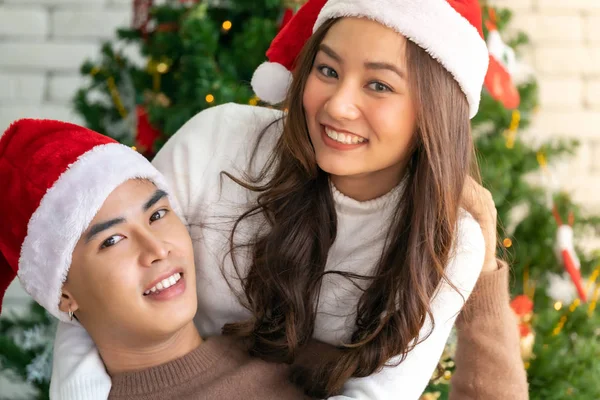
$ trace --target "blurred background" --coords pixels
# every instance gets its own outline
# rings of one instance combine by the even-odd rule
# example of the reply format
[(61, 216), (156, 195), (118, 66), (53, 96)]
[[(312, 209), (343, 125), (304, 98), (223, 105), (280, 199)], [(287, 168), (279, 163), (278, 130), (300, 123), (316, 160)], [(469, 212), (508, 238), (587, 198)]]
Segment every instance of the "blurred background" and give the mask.
[[(600, 318), (596, 309), (600, 254), (600, 45), (600, 0), (498, 0), (482, 2), (486, 37), (493, 62), (486, 80), (481, 109), (473, 124), (484, 184), (492, 191), (502, 224), (500, 249), (513, 266), (512, 305), (521, 328), (523, 361), (528, 370), (531, 399), (600, 399)], [(263, 61), (269, 42), (303, 2), (299, 0), (161, 0), (0, 0), (0, 126), (3, 131), (12, 121), (24, 117), (52, 118), (81, 123), (131, 146), (150, 158), (183, 123), (201, 110), (227, 101), (262, 106), (248, 85), (254, 68)], [(46, 398), (51, 362), (51, 346), (54, 324), (43, 311), (33, 306), (16, 281), (5, 296), (0, 324), (0, 398)], [(442, 360), (446, 373), (433, 379), (423, 399), (446, 399), (454, 364), (452, 337)], [(575, 232), (573, 248), (556, 248), (556, 232), (559, 225), (572, 225)], [(576, 270), (565, 269), (565, 252), (569, 255)]]

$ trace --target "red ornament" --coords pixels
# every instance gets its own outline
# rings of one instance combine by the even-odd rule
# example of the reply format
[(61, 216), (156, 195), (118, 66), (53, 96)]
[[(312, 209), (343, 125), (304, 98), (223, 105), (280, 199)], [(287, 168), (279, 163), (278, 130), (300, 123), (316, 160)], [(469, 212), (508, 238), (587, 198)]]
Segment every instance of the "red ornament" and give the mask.
[(519, 324), (519, 329), (520, 337), (525, 337), (529, 335), (532, 331), (530, 326), (526, 323), (521, 323), (523, 324)]
[(510, 305), (513, 310), (518, 317), (525, 316), (533, 311), (533, 302), (528, 296), (524, 295), (518, 295), (511, 301)]
[(579, 297), (581, 301), (586, 302), (587, 298), (580, 272), (580, 263), (575, 252), (573, 240), (573, 233), (574, 217), (573, 212), (569, 213), (568, 224), (564, 224), (557, 208), (556, 203), (553, 206), (553, 216), (558, 226), (557, 235), (557, 241), (556, 245), (562, 259), (564, 268), (570, 276), (576, 288)]
[(490, 55), (488, 71), (485, 78), (484, 85), (494, 99), (500, 101), (506, 109), (516, 109), (520, 103), (520, 95), (512, 79), (510, 72), (509, 64), (516, 62), (513, 49), (504, 43), (496, 26), (496, 17), (494, 9), (490, 8), (488, 18), (486, 25), (488, 32), (487, 44)]
[(150, 159), (154, 154), (154, 145), (157, 139), (161, 136), (161, 132), (152, 125), (149, 120), (147, 110), (142, 106), (136, 106), (137, 120), (137, 133), (135, 141), (138, 151)]

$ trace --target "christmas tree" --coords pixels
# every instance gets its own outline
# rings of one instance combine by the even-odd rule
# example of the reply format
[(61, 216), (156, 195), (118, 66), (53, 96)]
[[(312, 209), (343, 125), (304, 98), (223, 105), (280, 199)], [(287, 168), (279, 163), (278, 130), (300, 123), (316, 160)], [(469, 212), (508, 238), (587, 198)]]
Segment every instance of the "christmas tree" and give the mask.
[[(281, 0), (239, 0), (226, 2), (171, 1), (152, 7), (149, 0), (134, 0), (134, 28), (118, 30), (116, 43), (107, 43), (103, 46), (101, 62), (88, 62), (81, 67), (82, 74), (90, 77), (90, 84), (80, 90), (75, 98), (75, 106), (90, 128), (109, 135), (124, 143), (138, 147), (141, 151), (150, 156), (193, 115), (210, 106), (230, 102), (257, 104), (249, 83), (255, 67), (263, 61), (265, 52), (277, 31), (285, 5)], [(134, 65), (124, 54), (124, 44), (133, 44), (139, 47), (146, 60), (143, 66)]]
[[(22, 316), (18, 315), (11, 315), (0, 317), (0, 369), (11, 381), (27, 383), (31, 386), (35, 395), (34, 399), (41, 400), (48, 399), (49, 384), (51, 375), (53, 342), (57, 321), (38, 304), (31, 302), (29, 313)], [(2, 393), (0, 393), (0, 399), (7, 400)]]
[[(488, 75), (479, 113), (472, 122), (483, 183), (492, 192), (498, 210), (500, 243), (498, 251), (513, 266), (511, 289), (521, 326), (524, 361), (527, 368), (531, 399), (600, 399), (600, 384), (595, 383), (600, 369), (600, 318), (595, 308), (599, 293), (595, 285), (600, 257), (578, 251), (572, 254), (576, 268), (567, 275), (563, 258), (555, 250), (557, 230), (572, 221), (578, 238), (600, 227), (600, 218), (584, 215), (565, 193), (553, 192), (552, 163), (574, 154), (577, 143), (561, 141), (542, 143), (523, 134), (537, 111), (537, 87), (534, 77), (518, 62), (520, 49), (528, 41), (524, 34), (502, 41), (505, 29), (510, 22), (511, 12), (483, 7), (484, 29), (491, 53), (496, 60), (494, 74)], [(195, 1), (168, 1), (153, 7), (150, 0), (134, 0), (135, 20), (132, 27), (117, 31), (117, 41), (103, 45), (99, 60), (86, 62), (80, 69), (90, 82), (77, 93), (74, 105), (89, 127), (137, 148), (149, 158), (191, 117), (205, 108), (229, 102), (259, 105), (260, 101), (253, 94), (249, 84), (253, 71), (265, 58), (265, 52), (280, 26), (302, 1), (265, 0)], [(40, 360), (46, 360), (51, 336), (45, 334), (53, 323), (38, 306), (33, 306), (31, 314), (21, 318), (0, 319), (0, 365), (39, 388), (40, 398), (47, 397), (48, 373)], [(445, 372), (433, 379), (423, 399), (446, 399), (453, 368), (452, 339), (442, 360)], [(138, 46), (145, 57), (145, 65), (138, 65), (125, 55), (123, 44)], [(24, 334), (41, 339), (33, 346), (24, 340)], [(579, 282), (586, 301), (580, 298), (572, 279)], [(538, 177), (539, 184), (532, 183), (531, 174)], [(518, 305), (532, 304), (532, 309)]]

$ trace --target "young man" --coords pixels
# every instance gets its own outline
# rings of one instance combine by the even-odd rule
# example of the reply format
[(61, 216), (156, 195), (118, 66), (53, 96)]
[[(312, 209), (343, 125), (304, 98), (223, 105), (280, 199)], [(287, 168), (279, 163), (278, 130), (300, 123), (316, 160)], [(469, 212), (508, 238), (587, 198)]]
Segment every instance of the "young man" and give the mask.
[(0, 218), (8, 228), (0, 231), (0, 296), (17, 273), (25, 290), (52, 314), (63, 321), (83, 325), (99, 352), (89, 351), (73, 368), (84, 368), (87, 363), (97, 362), (98, 352), (112, 380), (111, 393), (98, 393), (91, 383), (95, 377), (68, 383), (80, 391), (80, 398), (143, 399), (300, 399), (304, 396), (287, 380), (287, 367), (250, 358), (239, 343), (223, 336), (203, 341), (193, 323), (197, 305), (195, 268), (191, 239), (184, 224), (178, 215), (179, 209), (161, 176), (148, 161), (131, 149), (85, 128), (55, 121), (22, 120), (12, 125), (0, 140), (0, 179), (9, 190), (0, 200)]

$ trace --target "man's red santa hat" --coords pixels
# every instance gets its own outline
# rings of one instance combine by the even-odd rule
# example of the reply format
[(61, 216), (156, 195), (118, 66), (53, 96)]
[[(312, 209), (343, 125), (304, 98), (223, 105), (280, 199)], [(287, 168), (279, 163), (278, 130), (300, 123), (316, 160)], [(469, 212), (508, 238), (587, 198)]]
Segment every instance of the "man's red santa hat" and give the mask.
[(481, 9), (478, 0), (309, 0), (284, 27), (273, 41), (267, 53), (269, 62), (261, 64), (256, 70), (252, 80), (252, 86), (257, 96), (263, 100), (276, 105), (284, 100), (291, 81), (296, 59), (302, 48), (313, 32), (330, 19), (344, 17), (364, 17), (378, 22), (398, 32), (421, 47), (451, 73), (460, 86), (468, 101), (470, 108), (470, 117), (474, 117), (478, 110), (481, 92), (489, 61), (489, 54), (483, 37)]
[[(130, 179), (138, 178), (150, 180), (159, 188), (169, 193), (166, 182), (149, 161), (132, 149), (104, 136), (79, 126), (58, 121), (25, 119), (13, 123), (0, 138), (0, 180), (3, 192), (0, 198), (0, 218), (3, 227), (0, 231), (0, 312), (3, 298), (7, 288), (17, 275), (25, 291), (53, 315), (69, 323), (68, 315), (58, 309), (62, 287), (66, 279), (75, 245), (107, 198), (119, 185)], [(178, 207), (171, 196), (171, 201), (175, 211), (180, 215)]]

